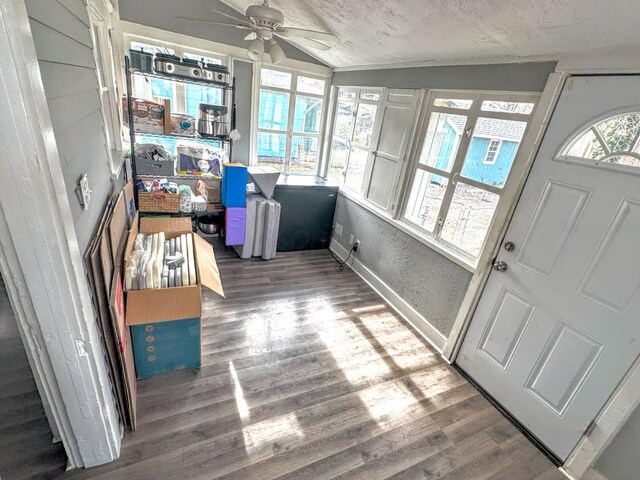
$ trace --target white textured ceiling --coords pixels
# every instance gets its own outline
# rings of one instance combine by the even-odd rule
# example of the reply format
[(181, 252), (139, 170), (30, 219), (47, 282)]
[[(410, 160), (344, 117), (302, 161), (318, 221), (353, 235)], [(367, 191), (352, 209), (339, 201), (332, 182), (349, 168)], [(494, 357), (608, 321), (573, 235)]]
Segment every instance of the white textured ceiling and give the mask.
[[(356, 0), (270, 0), (270, 6), (280, 9), (285, 15), (285, 25), (331, 31), (341, 39), (327, 53), (298, 46), (331, 66), (340, 67), (473, 58), (514, 56), (523, 57), (540, 55), (580, 53), (632, 44), (640, 45), (640, 0)], [(244, 0), (222, 0), (236, 10), (244, 12), (247, 6), (258, 1)]]

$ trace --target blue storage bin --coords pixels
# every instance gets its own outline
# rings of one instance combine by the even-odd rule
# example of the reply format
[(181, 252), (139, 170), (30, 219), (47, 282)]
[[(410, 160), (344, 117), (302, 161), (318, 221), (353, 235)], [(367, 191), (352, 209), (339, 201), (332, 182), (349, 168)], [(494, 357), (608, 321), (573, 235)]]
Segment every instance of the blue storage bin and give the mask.
[(223, 165), (221, 185), (221, 203), (226, 207), (246, 207), (246, 187), (248, 174), (246, 166), (240, 163), (229, 163)]

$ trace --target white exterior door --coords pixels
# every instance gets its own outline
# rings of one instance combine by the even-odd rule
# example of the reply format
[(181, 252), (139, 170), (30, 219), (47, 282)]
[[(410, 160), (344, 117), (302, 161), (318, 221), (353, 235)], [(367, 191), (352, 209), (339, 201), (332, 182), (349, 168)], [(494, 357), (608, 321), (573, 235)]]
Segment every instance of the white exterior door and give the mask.
[(578, 77), (568, 79), (555, 110), (503, 244), (464, 341), (457, 363), (463, 369), (558, 457), (564, 461), (640, 352), (640, 159), (638, 146), (640, 115), (617, 115), (640, 111), (640, 76)]

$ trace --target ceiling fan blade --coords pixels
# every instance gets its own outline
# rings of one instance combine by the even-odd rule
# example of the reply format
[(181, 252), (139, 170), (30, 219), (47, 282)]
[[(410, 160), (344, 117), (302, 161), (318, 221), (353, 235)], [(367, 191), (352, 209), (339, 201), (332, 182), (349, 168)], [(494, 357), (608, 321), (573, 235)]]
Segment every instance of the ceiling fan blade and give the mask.
[(234, 27), (238, 28), (247, 29), (253, 29), (253, 27), (246, 23), (236, 22), (232, 22), (213, 20), (202, 19), (198, 18), (182, 17), (179, 16), (174, 18), (183, 20), (200, 22), (205, 23), (217, 25)]
[(276, 35), (285, 38), (292, 43), (297, 43), (304, 46), (318, 50), (323, 51), (329, 51), (332, 47), (323, 43), (319, 42), (315, 40), (302, 37), (289, 37), (281, 34), (281, 32), (274, 34)]
[(306, 38), (314, 40), (318, 40), (330, 42), (340, 41), (336, 35), (326, 32), (297, 28), (283, 27), (289, 34), (291, 36)]
[(220, 10), (212, 9), (213, 12), (238, 22), (243, 23), (249, 23), (244, 15), (240, 14), (241, 13), (237, 14), (240, 16), (231, 15), (221, 11)]
[(249, 35), (248, 33), (244, 39), (245, 40), (249, 40), (247, 41), (253, 40), (257, 38), (257, 36), (256, 32), (250, 32)]

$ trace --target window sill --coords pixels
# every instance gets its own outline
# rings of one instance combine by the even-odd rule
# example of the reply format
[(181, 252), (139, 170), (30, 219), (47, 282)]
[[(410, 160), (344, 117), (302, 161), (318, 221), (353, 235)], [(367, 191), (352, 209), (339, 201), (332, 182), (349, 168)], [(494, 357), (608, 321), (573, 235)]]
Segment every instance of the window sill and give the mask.
[(478, 264), (472, 262), (467, 259), (448, 249), (422, 233), (403, 222), (397, 219), (391, 218), (382, 211), (353, 194), (343, 187), (340, 187), (339, 192), (342, 195), (396, 228), (450, 260), (460, 266), (474, 274)]
[(125, 162), (128, 151), (128, 146), (123, 144), (123, 150), (118, 150), (114, 149), (110, 150), (111, 160), (111, 175), (112, 181), (116, 179), (121, 175)]

